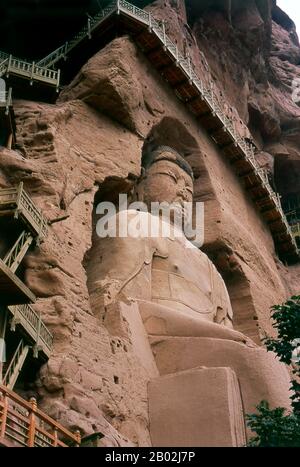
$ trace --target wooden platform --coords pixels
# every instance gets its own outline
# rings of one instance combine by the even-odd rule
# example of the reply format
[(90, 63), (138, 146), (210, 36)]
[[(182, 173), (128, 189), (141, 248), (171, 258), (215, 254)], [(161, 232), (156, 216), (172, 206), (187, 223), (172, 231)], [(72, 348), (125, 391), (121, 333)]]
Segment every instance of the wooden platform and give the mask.
[(29, 289), (4, 263), (0, 258), (0, 301), (1, 305), (14, 305), (31, 303), (36, 301), (36, 297)]
[(32, 86), (35, 84), (45, 87), (51, 88), (58, 91), (60, 82), (60, 71), (46, 67), (40, 66), (35, 63), (20, 59), (4, 52), (0, 52), (0, 77), (5, 76), (6, 81), (9, 85), (14, 84), (20, 80), (24, 83), (25, 80)]

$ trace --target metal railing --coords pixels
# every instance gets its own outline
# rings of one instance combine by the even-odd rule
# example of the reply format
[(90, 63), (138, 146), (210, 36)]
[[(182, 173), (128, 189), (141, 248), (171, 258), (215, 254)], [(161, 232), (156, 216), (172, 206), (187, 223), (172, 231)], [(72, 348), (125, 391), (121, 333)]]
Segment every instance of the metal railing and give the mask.
[(35, 398), (31, 398), (29, 403), (19, 396), (2, 385), (0, 385), (0, 444), (18, 447), (57, 447), (80, 446), (81, 440), (79, 431), (72, 433), (42, 411), (38, 409)]
[(43, 321), (40, 314), (38, 314), (30, 305), (24, 304), (26, 305), (19, 305), (7, 307), (13, 316), (13, 329), (16, 324), (20, 323), (23, 327), (29, 334), (31, 336), (37, 347), (37, 350), (40, 346), (44, 347), (45, 353), (49, 356), (53, 348), (53, 336)]
[(48, 227), (47, 226), (47, 221), (42, 212), (36, 207), (34, 203), (30, 197), (26, 192), (23, 187), (23, 183), (21, 182), (18, 187), (9, 188), (0, 190), (0, 210), (5, 210), (9, 208), (14, 209), (16, 217), (20, 213), (24, 214), (27, 219), (31, 224), (34, 228), (36, 233), (42, 238), (46, 236)]

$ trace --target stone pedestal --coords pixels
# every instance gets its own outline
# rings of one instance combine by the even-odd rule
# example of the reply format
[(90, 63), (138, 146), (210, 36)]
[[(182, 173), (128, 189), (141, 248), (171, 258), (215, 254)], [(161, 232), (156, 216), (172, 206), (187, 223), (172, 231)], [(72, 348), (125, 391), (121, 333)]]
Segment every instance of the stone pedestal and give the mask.
[(246, 442), (244, 421), (241, 398), (238, 382), (235, 373), (229, 368), (198, 368), (157, 378), (151, 381), (148, 386), (149, 399), (150, 433), (153, 447), (160, 447), (167, 446), (172, 447), (233, 447), (244, 446)]
[(290, 378), (286, 368), (275, 356), (272, 352), (267, 352), (264, 348), (256, 346), (250, 347), (244, 344), (228, 340), (209, 338), (181, 337), (150, 337), (153, 352), (160, 375), (170, 375), (202, 366), (208, 368), (230, 367), (237, 376), (241, 391), (244, 414), (250, 414), (256, 411), (257, 405), (263, 400), (268, 401), (271, 407), (281, 407), (290, 408), (289, 390), (290, 386)]

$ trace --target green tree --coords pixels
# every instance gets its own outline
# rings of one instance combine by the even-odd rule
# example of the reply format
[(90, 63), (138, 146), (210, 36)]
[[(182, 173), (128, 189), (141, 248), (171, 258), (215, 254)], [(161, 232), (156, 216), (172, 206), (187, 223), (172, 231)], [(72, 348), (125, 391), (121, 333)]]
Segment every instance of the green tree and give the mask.
[(291, 400), (292, 411), (289, 413), (283, 408), (270, 409), (269, 405), (267, 401), (262, 401), (257, 408), (258, 412), (247, 416), (247, 424), (257, 436), (250, 440), (249, 446), (268, 447), (300, 447), (300, 358), (299, 354), (300, 342), (300, 296), (294, 296), (284, 304), (272, 307), (272, 314), (273, 326), (277, 331), (277, 338), (270, 338), (265, 339), (265, 343), (267, 350), (275, 352), (280, 360), (291, 367), (293, 378), (291, 384), (292, 393)]

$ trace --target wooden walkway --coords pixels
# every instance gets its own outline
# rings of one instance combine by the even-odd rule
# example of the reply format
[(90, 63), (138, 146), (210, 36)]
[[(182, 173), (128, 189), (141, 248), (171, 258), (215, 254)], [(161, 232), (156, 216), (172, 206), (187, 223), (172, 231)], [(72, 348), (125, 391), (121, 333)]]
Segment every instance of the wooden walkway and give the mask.
[(230, 162), (243, 183), (249, 195), (269, 227), (273, 237), (276, 250), (280, 258), (289, 262), (299, 261), (300, 253), (295, 239), (282, 208), (279, 198), (270, 185), (267, 175), (257, 162), (256, 157), (257, 148), (244, 137), (248, 132), (246, 125), (240, 122), (236, 123), (227, 111), (228, 103), (217, 87), (212, 77), (207, 63), (205, 63), (205, 77), (198, 76), (189, 57), (184, 56), (166, 34), (164, 22), (158, 21), (149, 13), (132, 5), (124, 0), (114, 0), (110, 5), (93, 18), (89, 18), (86, 25), (71, 41), (66, 43), (38, 62), (36, 66), (45, 69), (60, 67), (62, 71), (62, 76), (74, 73), (75, 69), (81, 66), (97, 50), (111, 40), (116, 32), (129, 34), (143, 51), (153, 65), (173, 89), (176, 95), (187, 107), (193, 114), (201, 127), (205, 128), (212, 139)]

